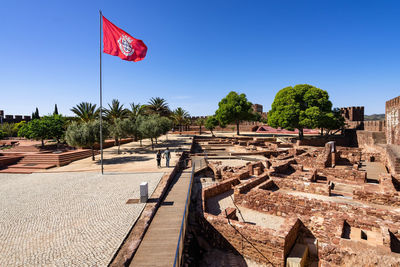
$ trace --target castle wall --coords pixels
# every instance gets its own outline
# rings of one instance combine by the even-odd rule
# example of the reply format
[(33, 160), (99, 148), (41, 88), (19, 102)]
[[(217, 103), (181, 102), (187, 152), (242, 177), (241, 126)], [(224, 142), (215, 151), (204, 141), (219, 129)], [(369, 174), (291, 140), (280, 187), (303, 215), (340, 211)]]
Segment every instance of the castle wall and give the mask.
[(364, 121), (364, 107), (362, 106), (358, 106), (360, 107), (349, 107), (341, 108), (341, 111), (343, 116), (346, 120), (347, 121)]
[(400, 145), (400, 96), (397, 97), (392, 99), (386, 102), (386, 125), (387, 123), (386, 132), (386, 136), (387, 144), (389, 144)]

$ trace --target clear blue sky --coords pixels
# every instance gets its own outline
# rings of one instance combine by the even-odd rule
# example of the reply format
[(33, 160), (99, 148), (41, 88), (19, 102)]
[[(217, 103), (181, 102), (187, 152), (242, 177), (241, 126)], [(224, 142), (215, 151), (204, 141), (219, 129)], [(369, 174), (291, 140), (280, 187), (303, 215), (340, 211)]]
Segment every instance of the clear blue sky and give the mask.
[(153, 95), (165, 98), (173, 109), (180, 106), (189, 111), (191, 115), (207, 115), (215, 112), (219, 100), (232, 90), (246, 94), (250, 101), (264, 105), (264, 109), (268, 110), (278, 90), (284, 87), (301, 83), (308, 83), (327, 90), (335, 107), (365, 105), (367, 114), (384, 113), (384, 101), (400, 95), (399, 81), (400, 77), (400, 1), (266, 1), (236, 1), (232, 0), (196, 1), (152, 0), (136, 1), (3, 1), (0, 8), (1, 23), (0, 30), (0, 109), (4, 109), (6, 114), (30, 115), (37, 106), (41, 114), (51, 113), (56, 102), (61, 113), (71, 115), (70, 108), (82, 101), (98, 103), (99, 65), (99, 8), (109, 20), (135, 37), (143, 40), (148, 46), (148, 56), (141, 62), (127, 62), (109, 55), (103, 55), (104, 104), (116, 98), (126, 105), (132, 102), (146, 103)]

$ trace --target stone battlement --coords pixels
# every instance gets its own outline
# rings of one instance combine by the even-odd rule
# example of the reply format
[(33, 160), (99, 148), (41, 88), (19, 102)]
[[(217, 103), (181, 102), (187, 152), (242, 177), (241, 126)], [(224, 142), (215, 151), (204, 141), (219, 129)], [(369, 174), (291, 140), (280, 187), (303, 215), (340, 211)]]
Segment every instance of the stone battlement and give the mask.
[(352, 107), (344, 107), (340, 109), (344, 118), (349, 121), (364, 121), (364, 106), (360, 106), (354, 107), (354, 106)]
[(0, 110), (0, 122), (7, 123), (17, 123), (23, 121), (29, 121), (31, 120), (31, 116), (13, 115), (4, 115), (4, 110)]

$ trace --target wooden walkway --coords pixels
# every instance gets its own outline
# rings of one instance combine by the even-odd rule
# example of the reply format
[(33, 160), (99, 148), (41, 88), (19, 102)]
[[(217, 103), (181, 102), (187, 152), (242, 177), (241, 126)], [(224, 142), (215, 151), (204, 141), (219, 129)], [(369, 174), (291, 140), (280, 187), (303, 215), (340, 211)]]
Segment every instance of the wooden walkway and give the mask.
[[(183, 216), (185, 208), (185, 204), (191, 177), (191, 168), (189, 168), (176, 175), (165, 198), (162, 202), (153, 219), (137, 251), (134, 256), (130, 266), (138, 267), (147, 266), (157, 267), (164, 266), (173, 266)], [(200, 170), (204, 165), (204, 159), (195, 159), (195, 171)]]

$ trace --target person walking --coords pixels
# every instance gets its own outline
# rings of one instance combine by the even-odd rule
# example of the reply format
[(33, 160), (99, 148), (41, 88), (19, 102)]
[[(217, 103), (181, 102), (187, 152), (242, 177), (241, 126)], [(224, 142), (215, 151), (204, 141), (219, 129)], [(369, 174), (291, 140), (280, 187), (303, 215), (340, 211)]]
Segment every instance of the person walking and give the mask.
[(168, 147), (167, 148), (164, 152), (163, 155), (163, 159), (165, 156), (166, 162), (166, 167), (169, 167), (169, 163), (171, 155), (171, 154)]
[(156, 155), (157, 165), (158, 168), (161, 168), (161, 150), (158, 150)]

